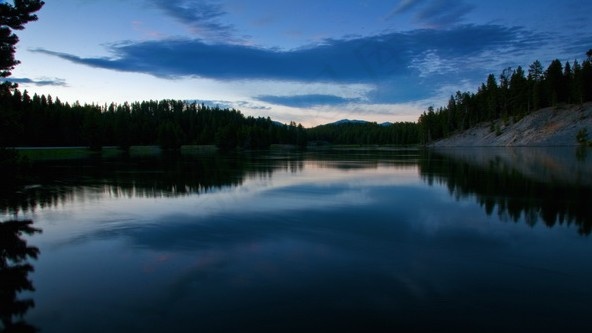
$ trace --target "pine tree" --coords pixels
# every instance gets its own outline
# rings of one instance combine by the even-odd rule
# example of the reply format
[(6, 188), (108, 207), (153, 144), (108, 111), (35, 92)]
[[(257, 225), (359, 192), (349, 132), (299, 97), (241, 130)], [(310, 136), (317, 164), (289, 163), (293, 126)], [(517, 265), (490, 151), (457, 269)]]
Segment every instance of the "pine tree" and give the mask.
[(556, 106), (560, 102), (565, 102), (565, 98), (563, 82), (563, 66), (558, 58), (551, 62), (545, 73), (545, 80), (546, 84), (547, 92), (551, 99), (551, 105)]
[[(15, 0), (13, 5), (4, 2), (0, 4), (0, 79), (10, 76), (12, 71), (19, 61), (15, 59), (16, 45), (19, 40), (13, 30), (23, 30), (25, 24), (31, 21), (35, 21), (38, 17), (32, 14), (40, 9), (44, 5), (43, 1), (33, 0)], [(4, 151), (7, 145), (13, 145), (17, 134), (14, 126), (18, 126), (20, 116), (17, 111), (10, 107), (3, 107), (0, 111), (0, 163), (1, 165), (9, 154)], [(10, 98), (11, 90), (16, 89), (16, 84), (5, 82), (0, 84), (0, 101), (4, 102)]]
[(544, 94), (542, 85), (543, 77), (543, 67), (540, 61), (536, 60), (529, 67), (528, 74), (530, 102), (529, 103), (529, 112), (540, 108), (546, 106), (546, 102)]
[(566, 62), (564, 69), (562, 83), (562, 92), (564, 101), (568, 103), (572, 103), (571, 96), (572, 87), (573, 83), (573, 74), (570, 63)]
[(32, 14), (40, 9), (44, 5), (44, 1), (34, 0), (15, 0), (13, 5), (6, 3), (0, 3), (0, 77), (5, 78), (11, 75), (11, 70), (20, 63), (15, 58), (16, 45), (19, 40), (12, 30), (20, 30), (24, 29), (24, 25), (29, 22), (37, 20), (37, 16)]
[(583, 97), (584, 101), (592, 101), (592, 60), (588, 59), (588, 60), (584, 61), (582, 65), (582, 72), (583, 92)]

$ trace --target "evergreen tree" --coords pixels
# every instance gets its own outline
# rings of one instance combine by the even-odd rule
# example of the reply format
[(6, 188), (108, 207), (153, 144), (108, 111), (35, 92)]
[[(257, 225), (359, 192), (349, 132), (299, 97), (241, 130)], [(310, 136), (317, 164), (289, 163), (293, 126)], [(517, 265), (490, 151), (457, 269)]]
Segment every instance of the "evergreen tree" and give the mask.
[(570, 63), (566, 62), (564, 66), (563, 78), (562, 83), (562, 91), (564, 102), (571, 103), (571, 96), (573, 80), (574, 79), (573, 74)]
[(11, 75), (11, 70), (20, 63), (15, 58), (16, 45), (19, 40), (13, 30), (20, 30), (24, 29), (24, 25), (29, 22), (37, 20), (37, 16), (32, 14), (40, 9), (44, 5), (44, 1), (34, 0), (15, 0), (14, 4), (4, 3), (0, 3), (0, 77), (5, 78)]
[(582, 65), (582, 83), (583, 87), (584, 101), (592, 101), (592, 59), (587, 59), (589, 60), (584, 61)]
[(559, 59), (556, 59), (551, 62), (545, 73), (545, 80), (546, 84), (547, 92), (551, 99), (551, 105), (555, 106), (556, 104), (561, 102), (565, 102), (565, 92), (563, 72), (563, 67)]
[(543, 76), (544, 72), (543, 67), (540, 61), (536, 60), (529, 66), (528, 77), (530, 97), (529, 104), (529, 111), (538, 109), (547, 103), (545, 97), (543, 90), (542, 82), (544, 77)]
[(487, 119), (490, 120), (497, 118), (499, 116), (498, 107), (498, 88), (496, 80), (494, 75), (490, 74), (487, 79), (486, 88), (484, 92), (486, 96), (487, 106)]
[[(14, 4), (4, 3), (0, 3), (0, 79), (10, 76), (12, 71), (19, 61), (15, 59), (16, 45), (19, 40), (13, 30), (23, 30), (25, 24), (31, 21), (35, 21), (38, 17), (32, 14), (40, 9), (44, 5), (43, 1), (29, 0), (15, 0)], [(5, 152), (5, 147), (14, 145), (16, 141), (16, 137), (21, 134), (19, 131), (20, 119), (21, 115), (8, 100), (11, 99), (10, 93), (12, 89), (16, 88), (16, 84), (12, 84), (7, 82), (0, 82), (0, 103), (5, 106), (0, 109), (0, 164), (4, 163), (7, 158), (15, 154)]]
[(498, 91), (499, 91), (499, 104), (501, 116), (503, 119), (507, 120), (509, 116), (510, 110), (510, 80), (514, 72), (510, 66), (502, 71), (502, 73), (500, 76), (500, 83)]
[(528, 101), (529, 101), (528, 90), (528, 82), (525, 76), (525, 74), (521, 66), (519, 65), (512, 75), (510, 81), (510, 107), (511, 113), (519, 118), (523, 117), (529, 110)]
[(584, 95), (584, 84), (582, 72), (582, 68), (577, 60), (575, 60), (573, 66), (573, 80), (570, 91), (570, 98), (573, 103), (583, 104)]

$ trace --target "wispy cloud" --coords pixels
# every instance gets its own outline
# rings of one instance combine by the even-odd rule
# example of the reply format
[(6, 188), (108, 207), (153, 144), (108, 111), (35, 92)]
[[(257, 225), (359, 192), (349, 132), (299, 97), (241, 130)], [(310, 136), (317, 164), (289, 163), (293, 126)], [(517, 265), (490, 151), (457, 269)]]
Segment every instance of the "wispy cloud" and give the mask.
[(8, 77), (7, 81), (19, 84), (29, 84), (39, 86), (67, 86), (66, 82), (64, 79), (56, 78), (41, 78), (37, 79), (23, 78), (14, 78)]
[(414, 12), (414, 18), (421, 26), (432, 28), (441, 28), (461, 23), (464, 19), (466, 15), (470, 13), (475, 7), (461, 0), (401, 0), (399, 3), (387, 17), (389, 19), (393, 18), (398, 15)]
[(401, 0), (398, 5), (397, 5), (393, 11), (393, 14), (399, 14), (404, 13), (410, 10), (415, 7), (419, 4), (425, 1), (423, 0)]
[(360, 98), (346, 98), (333, 95), (312, 94), (308, 95), (280, 96), (264, 95), (255, 97), (257, 100), (277, 105), (300, 108), (308, 108), (323, 105), (332, 105), (330, 106), (342, 105), (350, 103), (358, 103), (362, 101)]
[(469, 13), (474, 9), (474, 5), (467, 4), (462, 1), (454, 0), (433, 0), (418, 13), (417, 18), (422, 22), (429, 26), (436, 27), (448, 26), (452, 24), (460, 23), (468, 13)]
[(212, 40), (214, 41), (234, 39), (234, 35), (235, 31), (232, 25), (221, 22), (226, 13), (222, 5), (217, 2), (202, 0), (149, 0), (166, 15), (189, 27), (192, 33), (205, 40)]
[(192, 100), (186, 100), (186, 102), (191, 103), (203, 104), (207, 106), (213, 107), (228, 108), (234, 108), (243, 109), (245, 108), (253, 110), (271, 110), (271, 107), (248, 101), (239, 101), (217, 100), (211, 100), (196, 99)]

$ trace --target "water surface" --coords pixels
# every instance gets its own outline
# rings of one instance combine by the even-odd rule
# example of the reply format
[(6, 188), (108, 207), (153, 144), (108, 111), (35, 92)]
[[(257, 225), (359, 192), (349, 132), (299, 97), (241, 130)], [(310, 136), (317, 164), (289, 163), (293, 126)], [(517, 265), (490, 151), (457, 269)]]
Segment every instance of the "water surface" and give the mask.
[(36, 304), (23, 315), (27, 323), (47, 332), (265, 332), (522, 331), (587, 331), (592, 323), (588, 316), (592, 305), (592, 255), (591, 159), (585, 152), (565, 149), (511, 149), (424, 151), (415, 150), (283, 153), (276, 152), (130, 158), (37, 164), (31, 172), (28, 185), (2, 193), (2, 220), (30, 218), (41, 233), (21, 236), (29, 246), (39, 248), (39, 257), (27, 260), (36, 269), (27, 275), (36, 290), (18, 293), (19, 299), (32, 299)]

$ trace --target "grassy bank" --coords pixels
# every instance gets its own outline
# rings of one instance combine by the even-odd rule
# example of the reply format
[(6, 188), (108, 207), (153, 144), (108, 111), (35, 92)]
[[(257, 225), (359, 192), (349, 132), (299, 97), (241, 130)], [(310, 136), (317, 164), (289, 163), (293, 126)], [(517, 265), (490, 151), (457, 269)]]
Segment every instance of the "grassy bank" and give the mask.
[[(15, 148), (21, 157), (31, 161), (67, 160), (85, 159), (99, 156), (103, 158), (117, 157), (126, 154), (130, 156), (152, 156), (161, 154), (162, 151), (159, 146), (132, 146), (128, 152), (124, 152), (116, 147), (105, 147), (100, 151), (92, 151), (85, 147), (37, 147)], [(217, 149), (213, 146), (202, 146), (193, 145), (189, 146), (184, 146), (180, 149), (182, 154), (195, 154), (199, 153), (212, 152)]]

